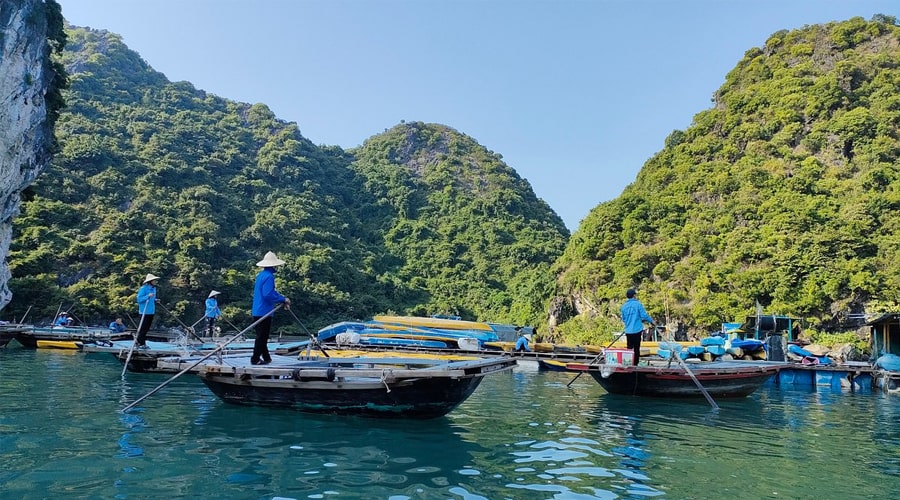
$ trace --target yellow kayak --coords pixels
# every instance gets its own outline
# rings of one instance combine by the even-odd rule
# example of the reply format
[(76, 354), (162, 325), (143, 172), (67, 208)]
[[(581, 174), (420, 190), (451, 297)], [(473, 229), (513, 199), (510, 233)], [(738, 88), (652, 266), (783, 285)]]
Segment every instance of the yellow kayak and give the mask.
[(384, 323), (417, 327), (422, 327), (457, 330), (468, 330), (493, 331), (491, 327), (486, 323), (470, 321), (427, 317), (393, 316), (387, 315), (375, 315), (372, 320)]
[(43, 340), (36, 340), (37, 348), (44, 348), (67, 349), (80, 349), (82, 345), (82, 342), (76, 341), (65, 341)]

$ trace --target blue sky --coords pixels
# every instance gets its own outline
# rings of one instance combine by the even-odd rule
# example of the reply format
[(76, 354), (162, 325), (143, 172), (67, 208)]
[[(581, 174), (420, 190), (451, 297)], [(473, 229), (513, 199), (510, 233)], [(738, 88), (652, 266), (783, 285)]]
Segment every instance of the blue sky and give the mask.
[(475, 139), (513, 167), (574, 231), (594, 206), (617, 197), (635, 178), (643, 164), (663, 147), (664, 140), (674, 129), (687, 129), (696, 113), (711, 107), (711, 96), (748, 49), (762, 45), (773, 32), (859, 16), (869, 20), (876, 13), (900, 17), (900, 2), (875, 0), (542, 0), (58, 0), (69, 23), (119, 33), (127, 45), (172, 81), (191, 81), (196, 87), (232, 100), (267, 104), (279, 118), (297, 123), (302, 133), (315, 143), (350, 148), (404, 120), (446, 124)]

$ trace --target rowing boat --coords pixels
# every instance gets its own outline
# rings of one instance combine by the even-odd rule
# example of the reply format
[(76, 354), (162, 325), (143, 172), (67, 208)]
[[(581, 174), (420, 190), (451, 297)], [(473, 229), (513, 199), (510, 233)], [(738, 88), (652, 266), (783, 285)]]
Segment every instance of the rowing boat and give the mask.
[(261, 366), (208, 363), (198, 366), (198, 376), (222, 400), (231, 404), (288, 408), (311, 413), (428, 419), (443, 416), (455, 408), (471, 395), (486, 375), (511, 370), (517, 362), (507, 357), (486, 359), (477, 357), (449, 360), (428, 356), (375, 356), (364, 355), (356, 357), (332, 357), (298, 360), (290, 365), (273, 364)]

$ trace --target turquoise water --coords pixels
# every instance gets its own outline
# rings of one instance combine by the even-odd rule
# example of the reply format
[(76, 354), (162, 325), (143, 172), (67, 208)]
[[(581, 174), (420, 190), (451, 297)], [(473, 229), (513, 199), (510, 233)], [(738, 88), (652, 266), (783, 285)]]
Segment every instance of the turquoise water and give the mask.
[(224, 405), (193, 376), (180, 377), (126, 415), (118, 411), (167, 379), (167, 375), (128, 374), (123, 382), (120, 363), (110, 355), (18, 348), (14, 343), (0, 351), (0, 498), (178, 498), (565, 499), (892, 498), (900, 485), (900, 396), (766, 388), (744, 400), (718, 402), (722, 409), (713, 413), (704, 400), (685, 403), (607, 395), (591, 378), (581, 377), (567, 389), (571, 374), (522, 369), (488, 377), (468, 401), (444, 418), (425, 421), (401, 421), (308, 415), (290, 411)]

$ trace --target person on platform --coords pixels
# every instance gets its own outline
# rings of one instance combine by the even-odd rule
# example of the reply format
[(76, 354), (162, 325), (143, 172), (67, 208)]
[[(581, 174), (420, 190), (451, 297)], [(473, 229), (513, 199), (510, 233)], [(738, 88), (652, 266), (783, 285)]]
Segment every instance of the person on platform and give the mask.
[(157, 285), (159, 278), (152, 274), (147, 274), (143, 283), (137, 293), (138, 312), (141, 316), (140, 322), (138, 326), (136, 345), (137, 349), (147, 349), (146, 338), (155, 314), (155, 305), (158, 300), (157, 293)]
[(59, 314), (59, 315), (54, 323), (54, 326), (66, 326), (70, 324), (70, 319), (69, 321), (68, 314), (64, 311), (60, 313)]
[(110, 333), (121, 333), (126, 331), (126, 328), (123, 322), (122, 318), (115, 318), (117, 319), (109, 324)]
[(276, 267), (286, 263), (280, 259), (272, 252), (267, 252), (263, 259), (255, 265), (262, 268), (256, 277), (253, 295), (252, 314), (253, 319), (256, 324), (255, 330), (256, 337), (250, 363), (254, 365), (264, 365), (271, 362), (271, 358), (267, 344), (272, 324), (272, 312), (278, 304), (283, 304), (286, 309), (290, 309), (290, 300), (279, 293), (275, 287), (275, 277)]
[(207, 335), (209, 337), (215, 337), (215, 328), (216, 320), (221, 317), (222, 314), (216, 298), (221, 293), (215, 290), (212, 290), (205, 302), (205, 312)]
[(649, 315), (641, 302), (635, 297), (636, 293), (634, 289), (628, 289), (626, 293), (626, 300), (621, 309), (621, 318), (624, 324), (624, 333), (626, 337), (627, 348), (633, 349), (633, 365), (637, 366), (640, 358), (640, 348), (644, 327), (643, 322), (650, 323), (651, 327), (656, 325)]
[(529, 340), (527, 335), (523, 331), (523, 327), (517, 325), (515, 329), (518, 336), (515, 346), (514, 351), (517, 352), (531, 352), (529, 345)]

